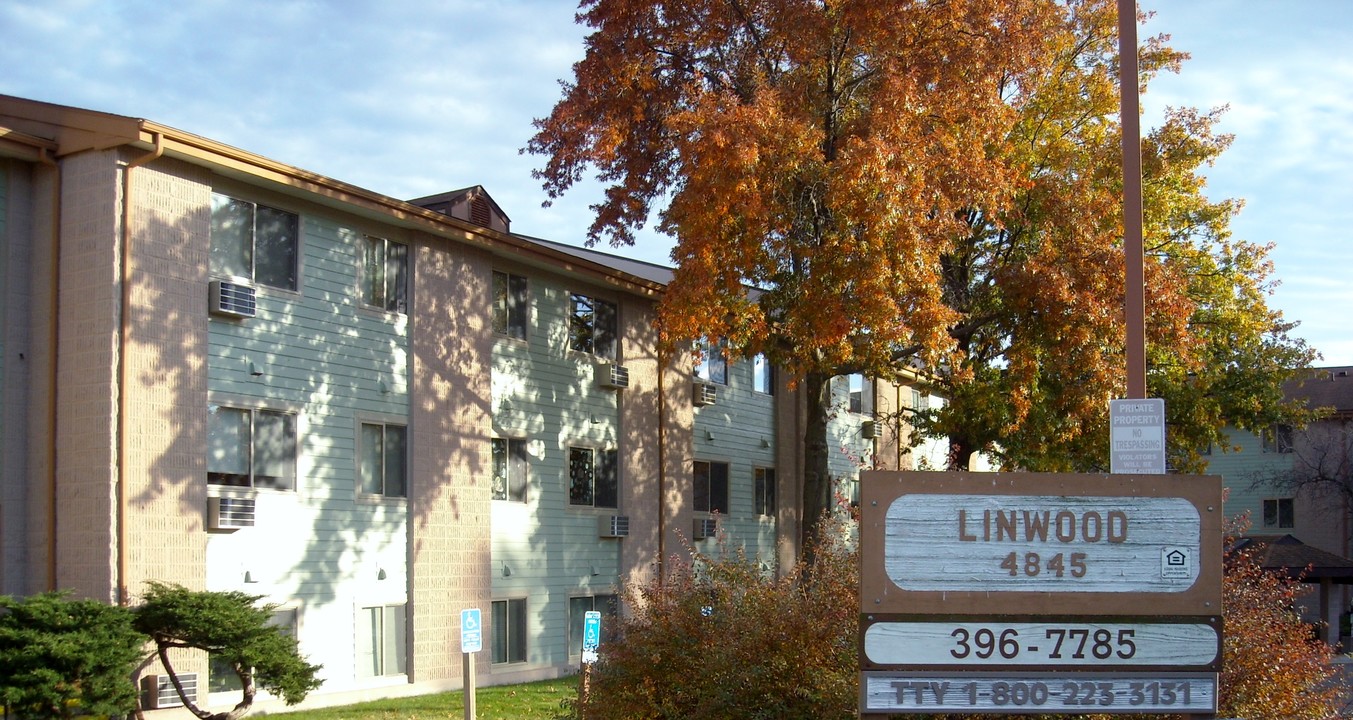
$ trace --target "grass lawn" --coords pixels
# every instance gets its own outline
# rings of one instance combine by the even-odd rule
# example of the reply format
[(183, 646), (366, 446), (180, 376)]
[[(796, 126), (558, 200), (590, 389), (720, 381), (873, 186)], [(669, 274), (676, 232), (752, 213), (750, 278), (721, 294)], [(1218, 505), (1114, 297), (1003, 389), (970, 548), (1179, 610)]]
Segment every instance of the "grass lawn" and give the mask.
[[(578, 687), (577, 675), (533, 683), (478, 688), (476, 692), (476, 720), (551, 720), (562, 715), (561, 700), (575, 698)], [(463, 693), (457, 692), (382, 700), (351, 705), (277, 714), (278, 720), (423, 720), (464, 717)]]

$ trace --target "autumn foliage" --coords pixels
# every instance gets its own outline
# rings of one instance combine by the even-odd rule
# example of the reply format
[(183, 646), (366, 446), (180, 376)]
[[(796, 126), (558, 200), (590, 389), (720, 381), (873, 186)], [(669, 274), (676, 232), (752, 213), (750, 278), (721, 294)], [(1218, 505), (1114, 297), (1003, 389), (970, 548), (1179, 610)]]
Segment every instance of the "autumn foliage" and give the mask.
[(665, 577), (624, 591), (628, 612), (620, 622), (619, 641), (602, 645), (600, 661), (591, 678), (588, 693), (575, 705), (576, 717), (592, 720), (641, 720), (651, 718), (747, 718), (808, 719), (854, 717), (857, 692), (856, 630), (858, 615), (857, 562), (844, 528), (837, 524), (824, 533), (812, 569), (801, 565), (776, 578), (759, 561), (723, 547), (717, 557), (693, 553), (693, 559), (673, 558)]
[[(692, 560), (674, 559), (665, 578), (625, 590), (626, 610), (616, 641), (603, 644), (586, 693), (573, 705), (571, 717), (589, 720), (645, 720), (663, 718), (851, 718), (858, 712), (858, 557), (841, 524), (828, 524), (812, 568), (798, 566), (777, 580), (759, 562), (723, 547), (717, 557), (692, 552)], [(1223, 668), (1220, 678), (1218, 717), (1252, 720), (1319, 720), (1338, 717), (1349, 697), (1329, 646), (1319, 640), (1293, 609), (1307, 590), (1285, 574), (1263, 569), (1248, 551), (1232, 551), (1226, 555), (1223, 584)], [(903, 716), (923, 720), (1011, 720), (1070, 716), (991, 715)], [(1120, 716), (1076, 716), (1104, 720)]]

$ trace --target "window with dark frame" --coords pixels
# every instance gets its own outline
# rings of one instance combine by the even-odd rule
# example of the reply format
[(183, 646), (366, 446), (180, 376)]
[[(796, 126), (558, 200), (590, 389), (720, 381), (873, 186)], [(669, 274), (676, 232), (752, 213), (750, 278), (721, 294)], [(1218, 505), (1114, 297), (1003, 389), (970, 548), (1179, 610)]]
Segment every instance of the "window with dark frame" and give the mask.
[(492, 664), (522, 663), (527, 661), (526, 598), (495, 601), (491, 602)]
[(775, 470), (770, 468), (755, 468), (754, 473), (754, 510), (758, 515), (772, 517), (776, 516), (776, 477)]
[(570, 505), (603, 508), (618, 508), (619, 485), (618, 468), (618, 454), (616, 450), (596, 450), (584, 447), (570, 447), (569, 452), (569, 476), (570, 480), (569, 497)]
[(1262, 440), (1262, 448), (1264, 452), (1285, 453), (1290, 453), (1294, 452), (1293, 437), (1294, 430), (1293, 425), (1278, 423), (1269, 427), (1261, 434)]
[(510, 501), (523, 503), (527, 501), (528, 475), (529, 468), (526, 439), (492, 438), (493, 477), (492, 486), (492, 499)]
[(616, 356), (616, 348), (618, 333), (618, 319), (617, 306), (613, 303), (577, 293), (570, 295), (570, 333), (569, 348), (575, 351), (590, 353), (603, 358), (614, 360)]
[(257, 283), (287, 290), (296, 290), (298, 286), (299, 218), (296, 214), (213, 192), (211, 204), (211, 232), (210, 271), (214, 276), (247, 278)]
[(709, 383), (728, 385), (728, 362), (726, 352), (722, 343), (712, 343), (707, 341), (700, 344), (699, 358), (694, 368), (695, 376)]
[(495, 332), (517, 339), (526, 339), (528, 300), (528, 282), (526, 277), (499, 271), (493, 271), (493, 327)]
[(847, 376), (848, 394), (848, 408), (849, 412), (858, 414), (866, 411), (865, 401), (866, 383), (863, 375), (859, 374), (851, 374)]
[(764, 394), (774, 394), (774, 370), (767, 357), (758, 353), (753, 360), (753, 386), (755, 391)]
[(362, 269), (362, 285), (363, 301), (366, 305), (397, 313), (407, 313), (408, 250), (406, 245), (377, 237), (366, 236), (364, 246), (364, 259)]
[(592, 596), (574, 597), (569, 598), (569, 655), (580, 655), (582, 650), (585, 613), (591, 611), (601, 612), (601, 643), (607, 643), (617, 636), (616, 627), (619, 616), (618, 609), (618, 597), (612, 593)]
[(1266, 528), (1291, 529), (1295, 527), (1295, 512), (1294, 499), (1290, 498), (1263, 499), (1263, 526)]
[(360, 466), (362, 494), (395, 498), (407, 498), (407, 431), (405, 426), (381, 423), (361, 423), (360, 451), (361, 455)]
[(729, 463), (719, 462), (695, 461), (693, 482), (694, 490), (694, 511), (728, 514)]
[(209, 409), (208, 438), (208, 483), (213, 485), (291, 490), (296, 488), (296, 441), (295, 414), (269, 410), (237, 408), (213, 405)]

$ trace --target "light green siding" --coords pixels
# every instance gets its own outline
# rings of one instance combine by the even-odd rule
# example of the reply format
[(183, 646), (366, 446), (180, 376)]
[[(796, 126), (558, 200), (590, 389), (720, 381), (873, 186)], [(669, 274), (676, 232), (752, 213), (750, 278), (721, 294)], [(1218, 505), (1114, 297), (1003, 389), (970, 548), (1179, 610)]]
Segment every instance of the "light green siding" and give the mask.
[[(528, 666), (568, 665), (567, 630), (569, 597), (613, 593), (619, 580), (621, 540), (599, 538), (596, 525), (600, 516), (629, 515), (633, 521), (652, 516), (652, 509), (623, 507), (612, 509), (570, 506), (568, 456), (571, 446), (628, 452), (619, 442), (619, 403), (624, 401), (622, 392), (598, 387), (593, 374), (602, 359), (567, 348), (571, 292), (618, 302), (623, 315), (624, 300), (608, 291), (509, 265), (494, 269), (527, 277), (529, 305), (526, 340), (498, 336), (495, 346), (492, 373), (492, 410), (495, 437), (527, 439), (529, 475), (526, 503), (493, 501), (493, 592), (495, 599), (527, 598), (528, 634)], [(516, 670), (513, 666), (500, 666), (494, 673)], [(621, 485), (635, 480), (620, 475)]]
[(1226, 493), (1224, 508), (1227, 518), (1235, 518), (1247, 513), (1251, 522), (1250, 532), (1260, 534), (1277, 530), (1262, 528), (1262, 505), (1265, 498), (1291, 497), (1290, 492), (1277, 490), (1257, 482), (1279, 471), (1292, 469), (1293, 457), (1292, 453), (1277, 453), (1265, 449), (1261, 440), (1256, 434), (1234, 428), (1227, 428), (1228, 443), (1213, 446), (1207, 458), (1207, 473), (1221, 476)]
[[(258, 490), (258, 525), (241, 532), (211, 535), (208, 547), (208, 585), (216, 589), (241, 589), (265, 595), (270, 601), (300, 604), (300, 639), (311, 655), (324, 658), (324, 676), (339, 686), (351, 683), (355, 673), (353, 627), (361, 607), (406, 602), (409, 519), (406, 499), (358, 499), (356, 455), (359, 423), (366, 420), (408, 424), (409, 349), (407, 316), (364, 306), (358, 285), (365, 227), (310, 209), (243, 194), (244, 198), (299, 212), (301, 233), (300, 280), (297, 293), (259, 286), (256, 318), (236, 320), (213, 317), (209, 320), (208, 378), (210, 403), (297, 412), (297, 486), (294, 492)], [(251, 585), (237, 586), (246, 571)]]

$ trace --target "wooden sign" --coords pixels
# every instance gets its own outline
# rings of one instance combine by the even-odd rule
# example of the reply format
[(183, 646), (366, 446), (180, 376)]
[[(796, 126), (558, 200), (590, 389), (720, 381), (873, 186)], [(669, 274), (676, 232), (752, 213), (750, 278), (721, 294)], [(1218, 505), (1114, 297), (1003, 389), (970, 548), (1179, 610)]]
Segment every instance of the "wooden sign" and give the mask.
[(861, 679), (861, 715), (916, 712), (983, 713), (1019, 714), (1148, 713), (1209, 714), (1216, 712), (1218, 682), (1216, 673), (1184, 673), (1162, 674), (1124, 672), (1068, 674), (1064, 676), (1039, 676), (1016, 673), (935, 673), (866, 672)]
[(945, 473), (865, 471), (861, 483), (862, 612), (867, 614), (1022, 615), (1141, 615), (1204, 616), (1220, 614), (1222, 529), (1221, 482), (1217, 477), (1006, 473)]

